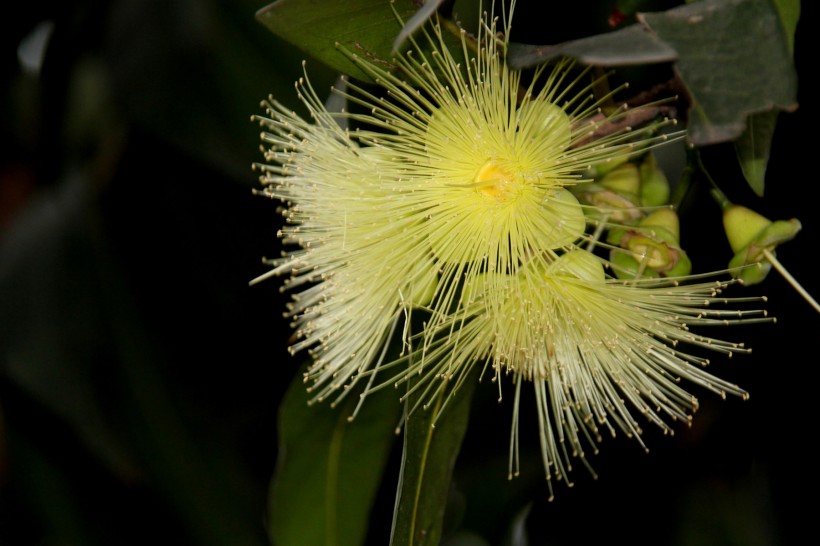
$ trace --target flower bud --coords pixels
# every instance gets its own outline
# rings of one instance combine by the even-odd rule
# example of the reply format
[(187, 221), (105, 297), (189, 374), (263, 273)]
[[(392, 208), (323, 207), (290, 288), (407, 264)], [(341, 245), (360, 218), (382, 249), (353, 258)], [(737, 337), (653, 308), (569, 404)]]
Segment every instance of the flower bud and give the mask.
[(688, 275), (691, 271), (691, 263), (686, 254), (680, 247), (679, 238), (679, 220), (675, 211), (669, 208), (657, 210), (640, 220), (635, 228), (611, 231), (607, 241), (626, 250), (613, 249), (610, 255), (616, 274), (619, 278), (626, 278)]
[(608, 173), (627, 162), (633, 154), (629, 150), (621, 153), (615, 154), (603, 161), (594, 164), (588, 172), (587, 175), (596, 180), (600, 179)]
[(618, 193), (625, 196), (637, 196), (640, 191), (641, 180), (639, 168), (633, 163), (624, 163), (611, 171), (601, 178), (599, 182), (601, 186), (607, 189)]
[[(773, 254), (775, 249), (779, 244), (793, 239), (802, 227), (798, 219), (772, 221), (746, 207), (738, 205), (731, 205), (725, 208), (723, 215), (724, 228), (731, 247), (735, 254), (729, 264), (733, 275), (749, 285), (757, 284), (765, 279), (771, 268), (771, 264), (765, 255), (766, 251)], [(746, 267), (757, 263), (759, 267)]]
[(597, 210), (593, 211), (587, 210), (588, 215), (596, 218), (605, 217), (609, 220), (619, 223), (631, 223), (642, 216), (639, 193), (641, 181), (638, 167), (631, 163), (622, 163), (605, 174), (598, 182), (576, 186), (579, 199), (594, 206)]
[(552, 275), (566, 276), (570, 276), (594, 282), (601, 282), (605, 280), (605, 274), (603, 266), (599, 258), (595, 257), (592, 253), (581, 249), (576, 249), (561, 256), (551, 265), (548, 272)]
[(748, 245), (768, 226), (772, 223), (769, 219), (746, 207), (737, 205), (730, 205), (723, 213), (723, 223), (726, 234), (733, 252), (737, 253)]
[(649, 207), (666, 205), (670, 195), (670, 188), (668, 180), (663, 170), (658, 167), (654, 155), (650, 152), (646, 156), (640, 166), (640, 177), (641, 181), (640, 190), (640, 198), (643, 205)]

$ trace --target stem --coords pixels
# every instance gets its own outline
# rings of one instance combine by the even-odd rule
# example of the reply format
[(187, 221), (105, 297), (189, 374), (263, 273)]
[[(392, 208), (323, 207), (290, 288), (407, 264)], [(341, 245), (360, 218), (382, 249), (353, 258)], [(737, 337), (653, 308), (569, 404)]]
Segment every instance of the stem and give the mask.
[(774, 267), (811, 306), (820, 314), (820, 305), (785, 268), (776, 258), (774, 254), (767, 249), (763, 248), (763, 254)]
[(733, 205), (728, 199), (725, 194), (721, 191), (717, 185), (713, 183), (710, 192), (712, 196), (719, 205), (724, 212)]
[(597, 242), (600, 238), (605, 228), (606, 223), (609, 219), (609, 215), (605, 214), (602, 219), (597, 222), (596, 228), (592, 236), (587, 245), (586, 250), (592, 252)]
[(706, 169), (704, 165), (699, 151), (695, 150), (694, 155), (699, 169), (710, 184), (710, 193), (721, 208), (722, 212), (732, 206), (732, 203), (722, 191)]
[(671, 206), (676, 210), (680, 210), (684, 200), (692, 186), (692, 178), (695, 169), (693, 165), (692, 155), (696, 152), (689, 150), (687, 156), (688, 156), (687, 163), (677, 184), (674, 185), (673, 192), (670, 199)]

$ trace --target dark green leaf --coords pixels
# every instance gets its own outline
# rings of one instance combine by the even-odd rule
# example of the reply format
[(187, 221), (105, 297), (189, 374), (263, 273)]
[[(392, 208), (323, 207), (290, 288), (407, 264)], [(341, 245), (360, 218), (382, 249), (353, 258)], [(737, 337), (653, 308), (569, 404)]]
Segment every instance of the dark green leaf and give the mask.
[(796, 108), (796, 73), (789, 50), (787, 38), (777, 12), (770, 0), (704, 0), (665, 12), (640, 14), (639, 19), (678, 52), (677, 70), (689, 94), (691, 102), (688, 129), (690, 143), (700, 146), (735, 140), (744, 132), (747, 117), (753, 114), (778, 109), (790, 111)]
[[(735, 149), (745, 178), (752, 189), (757, 195), (764, 196), (765, 177), (769, 156), (770, 148), (777, 119), (778, 113), (773, 111), (753, 115), (748, 118), (746, 130), (735, 143)], [(787, 37), (790, 53), (793, 53), (794, 36), (800, 11), (800, 0), (774, 0), (783, 27)]]
[(631, 25), (620, 30), (550, 46), (541, 46), (517, 44), (511, 44), (507, 58), (510, 65), (515, 68), (524, 68), (543, 63), (553, 58), (566, 55), (574, 58), (585, 64), (600, 66), (622, 66), (675, 61), (677, 57), (675, 50), (640, 25)]
[[(473, 374), (454, 391), (439, 396), (429, 408), (418, 407), (410, 416), (405, 424), (402, 469), (393, 526), (391, 546), (433, 546), (439, 543), (453, 469), (469, 421), (470, 403), (477, 380)], [(407, 404), (411, 406), (418, 400), (417, 396), (411, 396)], [(443, 412), (435, 419), (446, 402)]]
[(789, 50), (793, 54), (794, 44), (794, 37), (800, 14), (800, 0), (773, 0), (775, 6), (777, 10), (788, 40)]
[(400, 419), (401, 409), (397, 393), (387, 388), (367, 397), (353, 422), (347, 420), (359, 399), (353, 392), (334, 410), (327, 403), (308, 406), (308, 395), (300, 376), (292, 382), (280, 406), (279, 423), (279, 457), (270, 495), (271, 535), (274, 544), (285, 546), (316, 546), (325, 545), (354, 546), (363, 543), (366, 537), (370, 512), (395, 435), (394, 431)]
[(401, 0), (394, 3), (384, 0), (349, 0), (342, 2), (335, 0), (280, 0), (256, 12), (257, 19), (272, 32), (332, 68), (360, 79), (370, 79), (338, 49), (337, 44), (377, 62), (388, 64), (392, 56), (391, 51), (394, 41), (402, 26), (396, 14), (404, 21), (412, 17), (417, 8), (410, 0)]
[(764, 192), (766, 169), (770, 153), (770, 148), (778, 115), (777, 111), (771, 111), (752, 115), (747, 118), (747, 127), (743, 134), (735, 141), (734, 146), (745, 178), (752, 190), (759, 196), (763, 196)]

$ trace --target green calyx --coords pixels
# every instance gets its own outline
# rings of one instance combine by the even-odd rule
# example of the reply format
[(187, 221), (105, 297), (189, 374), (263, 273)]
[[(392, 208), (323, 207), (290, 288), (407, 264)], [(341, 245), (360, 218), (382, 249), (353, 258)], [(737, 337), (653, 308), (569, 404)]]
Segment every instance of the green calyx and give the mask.
[(612, 230), (609, 235), (608, 242), (618, 245), (621, 249), (612, 249), (609, 260), (613, 263), (616, 274), (619, 278), (653, 277), (664, 276), (670, 277), (686, 275), (691, 272), (691, 262), (685, 252), (680, 248), (679, 237), (679, 220), (674, 210), (666, 208), (657, 210), (640, 220), (635, 228)]
[[(772, 221), (746, 207), (738, 205), (731, 205), (725, 208), (723, 215), (724, 228), (731, 247), (735, 254), (729, 264), (733, 276), (750, 285), (757, 284), (765, 279), (772, 267), (765, 253), (773, 253), (778, 245), (794, 238), (802, 227), (798, 219)], [(756, 263), (758, 267), (749, 267)]]

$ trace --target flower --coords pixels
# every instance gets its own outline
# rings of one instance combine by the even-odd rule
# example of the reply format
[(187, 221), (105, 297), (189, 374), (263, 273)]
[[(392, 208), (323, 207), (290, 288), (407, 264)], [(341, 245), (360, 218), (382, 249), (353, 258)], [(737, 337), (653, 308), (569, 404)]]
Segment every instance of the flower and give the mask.
[(441, 326), (440, 340), (402, 360), (408, 365), (401, 378), (411, 377), (421, 369), (445, 383), (464, 376), (476, 365), (490, 365), (496, 382), (504, 375), (513, 375), (514, 405), (510, 450), (510, 477), (518, 474), (518, 408), (523, 382), (532, 383), (536, 397), (542, 455), (552, 493), (551, 478), (568, 480), (573, 457), (585, 462), (585, 443), (595, 451), (605, 431), (614, 436), (618, 429), (644, 446), (641, 425), (633, 415), (634, 411), (670, 435), (675, 432), (664, 418), (689, 423), (699, 401), (679, 384), (682, 379), (721, 395), (748, 396), (742, 388), (707, 373), (708, 358), (685, 352), (684, 347), (705, 349), (730, 355), (750, 351), (741, 343), (729, 342), (692, 332), (689, 327), (720, 326), (765, 319), (765, 311), (711, 309), (714, 304), (759, 300), (753, 297), (728, 300), (721, 293), (736, 280), (681, 283), (677, 279), (644, 278), (626, 283), (606, 276), (603, 259), (578, 247), (557, 257), (536, 256), (514, 275), (496, 275), (497, 283), (479, 282), (466, 288), (460, 310)]
[[(532, 382), (538, 402), (542, 453), (548, 477), (565, 478), (571, 462), (566, 449), (583, 459), (582, 435), (596, 443), (602, 429), (640, 436), (640, 427), (629, 411), (631, 406), (668, 431), (659, 413), (686, 420), (697, 402), (676, 383), (680, 377), (721, 393), (743, 394), (742, 390), (701, 370), (707, 359), (679, 352), (679, 341), (724, 352), (743, 351), (742, 346), (691, 334), (688, 325), (733, 322), (708, 308), (728, 282), (681, 284), (675, 279), (617, 281), (604, 273), (606, 262), (587, 250), (601, 244), (587, 226), (607, 223), (595, 205), (581, 204), (569, 188), (591, 182), (584, 177), (591, 166), (641, 153), (670, 138), (658, 130), (675, 122), (665, 119), (639, 129), (606, 130), (625, 117), (624, 107), (606, 114), (602, 107), (612, 96), (595, 99), (584, 79), (588, 72), (565, 61), (539, 68), (525, 86), (522, 73), (505, 65), (509, 18), (498, 36), (496, 20), (485, 20), (474, 40), (461, 30), (461, 60), (447, 49), (442, 28), (435, 23), (388, 67), (344, 50), (378, 87), (379, 93), (352, 82), (336, 91), (358, 110), (329, 113), (305, 76), (295, 87), (312, 120), (308, 122), (272, 98), (263, 103), (267, 115), (254, 117), (264, 129), (265, 163), (258, 164), (265, 195), (282, 201), (286, 225), (279, 235), (290, 248), (264, 277), (287, 274), (283, 287), (294, 292), (287, 314), (296, 330), (291, 352), (308, 350), (313, 359), (305, 378), (314, 400), (343, 399), (359, 381), (367, 380), (360, 399), (373, 390), (417, 376), (428, 397), (455, 391), (449, 386), (478, 363), (493, 368), (496, 379), (511, 373), (516, 388), (511, 449), (511, 474), (517, 451), (517, 413), (521, 383)], [(389, 340), (401, 329), (404, 352), (393, 360), (386, 357)], [(410, 314), (424, 312), (424, 327), (413, 332)], [(376, 382), (378, 372), (389, 372), (391, 380)]]

